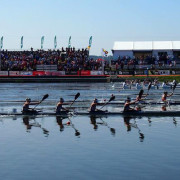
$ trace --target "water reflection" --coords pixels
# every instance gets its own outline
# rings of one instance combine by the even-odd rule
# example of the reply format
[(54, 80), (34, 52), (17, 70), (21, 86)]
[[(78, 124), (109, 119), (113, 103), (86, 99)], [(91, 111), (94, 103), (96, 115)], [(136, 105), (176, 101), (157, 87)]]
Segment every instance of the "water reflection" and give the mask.
[[(76, 129), (74, 124), (72, 122), (70, 118), (71, 117), (66, 116), (68, 117), (65, 117), (57, 116), (56, 119), (57, 124), (60, 126), (60, 132), (63, 132), (65, 127), (65, 126), (69, 126), (73, 128), (75, 132), (75, 136), (80, 137), (80, 133), (79, 130)], [(63, 123), (63, 120), (65, 120), (65, 119), (69, 121), (65, 123)]]
[[(74, 123), (72, 118), (76, 118), (81, 121), (82, 120), (82, 116), (77, 116), (67, 117), (69, 116), (64, 117), (60, 116), (54, 117), (31, 116), (23, 116), (21, 119), (26, 128), (26, 132), (30, 133), (31, 132), (33, 128), (37, 128), (41, 129), (42, 133), (47, 137), (49, 136), (50, 132), (47, 127), (43, 127), (42, 123), (38, 121), (40, 120), (38, 119), (44, 119), (49, 121), (49, 119), (54, 120), (55, 120), (56, 124), (59, 128), (59, 130), (61, 133), (65, 131), (66, 128), (72, 128), (74, 131), (74, 136), (78, 137), (78, 139), (81, 135), (79, 128), (76, 127), (79, 123), (80, 122)], [(119, 124), (122, 123), (122, 119), (124, 120), (124, 124), (127, 132), (131, 132), (133, 128), (134, 129), (135, 129), (141, 142), (143, 142), (145, 138), (145, 137), (146, 132), (141, 128), (145, 125), (144, 123), (142, 127), (142, 122), (146, 122), (147, 126), (151, 127), (153, 122), (157, 122), (155, 118), (151, 117), (136, 117), (126, 116), (118, 118)], [(113, 121), (112, 116), (108, 116), (108, 117), (92, 115), (93, 116), (85, 116), (86, 120), (90, 119), (90, 123), (95, 131), (99, 131), (102, 130), (98, 127), (106, 127), (110, 132), (112, 136), (115, 136), (117, 132), (121, 132), (120, 130), (113, 127), (110, 123), (110, 121), (112, 125)], [(0, 120), (1, 123), (4, 124), (4, 119), (9, 118), (7, 119), (12, 119), (14, 122), (14, 119), (19, 120), (19, 117), (15, 117), (14, 116), (10, 117), (1, 117)], [(177, 118), (173, 117), (170, 121), (176, 128), (178, 123)], [(84, 127), (83, 125), (83, 130), (88, 128), (86, 127), (89, 127), (85, 125)], [(108, 124), (107, 119), (110, 120)], [(140, 118), (143, 121), (139, 121)], [(88, 123), (88, 120), (87, 122), (84, 123)], [(53, 131), (55, 130), (50, 130)]]
[[(92, 115), (90, 117), (90, 122), (93, 126), (93, 129), (96, 130), (98, 129), (98, 125), (100, 125), (108, 127), (108, 128), (113, 136), (114, 134), (115, 136), (116, 131), (115, 128), (110, 127), (107, 122), (104, 121), (103, 118), (104, 117)], [(97, 122), (97, 119), (101, 120), (101, 122)]]
[[(129, 116), (125, 117), (124, 118), (124, 122), (127, 128), (127, 131), (131, 131), (131, 127), (132, 127), (138, 130), (139, 138), (142, 143), (145, 137), (143, 133), (141, 131), (137, 124), (135, 116), (134, 118), (132, 117), (127, 117)], [(135, 123), (130, 123), (130, 119), (131, 121), (133, 118), (134, 122)]]
[(26, 127), (26, 132), (30, 132), (32, 128), (33, 127), (37, 127), (41, 129), (42, 129), (44, 135), (45, 133), (46, 137), (49, 135), (49, 131), (45, 128), (41, 126), (43, 125), (39, 124), (40, 123), (36, 121), (36, 117), (24, 116), (23, 117), (23, 122)]

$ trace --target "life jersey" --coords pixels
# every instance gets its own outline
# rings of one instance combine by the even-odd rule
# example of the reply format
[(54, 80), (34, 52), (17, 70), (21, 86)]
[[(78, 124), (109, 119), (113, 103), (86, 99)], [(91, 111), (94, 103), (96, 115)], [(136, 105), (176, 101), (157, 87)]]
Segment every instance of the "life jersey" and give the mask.
[(25, 102), (23, 106), (23, 111), (28, 111), (29, 109), (29, 103), (27, 103)]
[(90, 109), (90, 111), (96, 111), (96, 108), (97, 104), (96, 103), (92, 103)]
[(61, 112), (63, 108), (62, 109), (62, 104), (60, 103), (59, 102), (56, 108), (56, 113)]
[(162, 97), (162, 101), (166, 101), (167, 97), (168, 96), (164, 95)]
[(124, 111), (129, 111), (130, 109), (130, 104), (126, 103), (125, 103), (124, 107)]

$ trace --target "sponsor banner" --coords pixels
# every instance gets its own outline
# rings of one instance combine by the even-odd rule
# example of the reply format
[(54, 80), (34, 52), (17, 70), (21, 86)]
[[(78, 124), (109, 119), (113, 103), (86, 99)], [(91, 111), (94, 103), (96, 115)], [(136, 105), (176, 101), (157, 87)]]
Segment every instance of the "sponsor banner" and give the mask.
[(158, 70), (159, 75), (169, 75), (170, 73), (170, 71), (168, 70)]
[(7, 76), (8, 75), (8, 71), (0, 71), (0, 76)]
[(78, 72), (76, 71), (67, 71), (66, 70), (65, 75), (78, 75)]
[(58, 76), (65, 75), (65, 71), (59, 71), (55, 72), (51, 72), (52, 76)]
[(78, 75), (86, 76), (90, 76), (90, 71), (86, 70), (88, 71), (80, 70), (82, 71), (78, 71)]
[(43, 71), (33, 71), (33, 76), (45, 76), (45, 72)]
[(20, 71), (9, 71), (9, 75), (12, 76), (19, 76), (20, 75)]
[(103, 72), (101, 71), (92, 71), (91, 70), (90, 75), (103, 75)]
[(23, 71), (19, 73), (21, 74), (19, 75), (24, 76), (32, 76), (33, 75), (32, 71)]

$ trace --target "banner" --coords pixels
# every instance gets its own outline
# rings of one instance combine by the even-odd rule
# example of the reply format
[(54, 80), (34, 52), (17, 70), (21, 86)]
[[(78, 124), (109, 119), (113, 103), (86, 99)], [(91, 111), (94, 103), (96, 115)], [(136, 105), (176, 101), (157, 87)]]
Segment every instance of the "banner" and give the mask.
[(57, 45), (57, 39), (55, 35), (54, 40), (54, 49), (56, 49)]
[(43, 49), (44, 40), (44, 36), (42, 36), (41, 39), (41, 49)]
[(88, 49), (90, 49), (92, 44), (92, 35), (89, 40), (89, 44)]
[(23, 35), (21, 38), (21, 50), (23, 47)]
[(3, 35), (1, 38), (1, 42), (0, 47), (2, 50), (3, 46)]
[(68, 48), (71, 48), (71, 36), (69, 37)]
[(103, 72), (101, 71), (92, 71), (91, 70), (90, 75), (103, 75)]
[(33, 74), (33, 72), (31, 71), (21, 71), (20, 74), (20, 76), (32, 76)]

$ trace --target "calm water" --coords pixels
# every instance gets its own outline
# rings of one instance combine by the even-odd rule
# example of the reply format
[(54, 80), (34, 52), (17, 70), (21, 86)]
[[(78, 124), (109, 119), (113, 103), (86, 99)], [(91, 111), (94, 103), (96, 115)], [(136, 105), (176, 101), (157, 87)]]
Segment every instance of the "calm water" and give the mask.
[[(87, 116), (75, 116), (64, 119), (56, 119), (56, 117), (38, 117), (34, 118), (24, 117), (0, 117), (0, 179), (6, 180), (53, 179), (152, 179), (179, 179), (180, 175), (179, 166), (180, 168), (180, 157), (179, 153), (180, 145), (180, 117), (154, 117), (150, 118), (146, 117), (129, 119), (121, 116), (100, 117), (95, 119)], [(104, 84), (97, 84), (1, 84), (0, 89), (1, 96), (0, 101), (0, 107), (1, 111), (12, 111), (12, 107), (20, 111), (25, 98), (30, 97), (34, 100), (40, 100), (44, 94), (48, 93), (51, 96), (38, 107), (44, 110), (52, 111), (60, 96), (63, 96), (67, 100), (73, 100), (75, 93), (80, 92), (81, 96), (78, 100), (84, 102), (78, 102), (73, 105), (78, 106), (86, 111), (93, 98), (97, 96), (100, 100), (105, 98), (108, 100), (111, 94), (116, 94), (116, 100), (121, 100), (125, 99), (127, 95), (132, 94), (131, 97), (135, 97), (139, 90), (125, 90), (119, 89), (120, 85), (116, 83), (115, 88), (110, 84)], [(163, 90), (150, 90), (150, 99), (160, 100), (160, 96)], [(106, 106), (107, 110), (118, 110), (123, 108), (119, 105), (117, 109), (115, 106)], [(154, 106), (147, 106), (146, 109), (161, 109), (160, 105)], [(180, 100), (178, 98), (179, 89), (177, 89), (175, 94), (172, 99)], [(176, 109), (180, 106), (172, 106), (167, 110)], [(69, 126), (68, 122), (71, 122)]]

